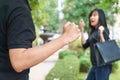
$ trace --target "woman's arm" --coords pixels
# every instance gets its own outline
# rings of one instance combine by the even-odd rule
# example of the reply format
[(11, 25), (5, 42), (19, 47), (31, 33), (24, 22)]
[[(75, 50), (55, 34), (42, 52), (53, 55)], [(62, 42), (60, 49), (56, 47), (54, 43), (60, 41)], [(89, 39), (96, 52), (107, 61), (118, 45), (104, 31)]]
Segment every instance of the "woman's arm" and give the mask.
[(81, 19), (80, 22), (81, 36), (81, 41), (83, 46), (86, 42), (84, 35), (84, 31), (85, 23), (83, 19)]

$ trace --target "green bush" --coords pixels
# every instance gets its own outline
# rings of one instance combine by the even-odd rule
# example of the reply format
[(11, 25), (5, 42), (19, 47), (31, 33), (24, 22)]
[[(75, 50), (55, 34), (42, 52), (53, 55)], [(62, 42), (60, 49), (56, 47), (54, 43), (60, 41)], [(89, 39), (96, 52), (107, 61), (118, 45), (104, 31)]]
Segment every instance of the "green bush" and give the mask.
[(66, 56), (71, 55), (75, 55), (76, 57), (76, 53), (75, 52), (68, 49), (64, 50), (59, 53), (59, 59), (62, 59)]
[(78, 71), (83, 72), (88, 72), (89, 68), (90, 70), (91, 64), (89, 56), (81, 56), (80, 59), (80, 69), (79, 67), (80, 70)]
[[(112, 72), (117, 72), (119, 70), (120, 66), (120, 61), (116, 61), (118, 62), (113, 62), (112, 65)], [(116, 40), (118, 46), (120, 47), (120, 40)]]
[(55, 67), (50, 71), (48, 75), (47, 75), (45, 80), (56, 80), (54, 79), (59, 80), (78, 80), (77, 77), (79, 73), (79, 60), (76, 56), (72, 55), (69, 55), (63, 58), (64, 59), (59, 59), (56, 63)]
[(69, 49), (75, 51), (76, 52), (78, 57), (81, 57), (79, 56), (83, 55), (84, 51), (81, 45), (81, 39), (79, 39), (75, 41), (70, 44), (69, 45)]
[(116, 40), (117, 43), (120, 48), (120, 40)]
[(81, 39), (79, 39), (75, 41), (69, 45), (69, 49), (75, 51), (78, 57), (80, 57), (84, 55), (89, 55), (90, 53), (90, 52), (89, 48), (85, 50), (83, 48), (81, 43)]
[(118, 62), (113, 62), (112, 65), (112, 72), (117, 72), (119, 70), (120, 66), (120, 61), (116, 61)]

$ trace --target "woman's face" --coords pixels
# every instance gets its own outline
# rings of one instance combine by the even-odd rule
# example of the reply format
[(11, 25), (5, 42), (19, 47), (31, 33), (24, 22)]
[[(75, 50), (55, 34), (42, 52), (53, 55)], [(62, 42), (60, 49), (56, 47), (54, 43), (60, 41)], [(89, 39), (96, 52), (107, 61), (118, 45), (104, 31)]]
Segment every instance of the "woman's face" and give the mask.
[(97, 11), (93, 11), (91, 16), (90, 17), (90, 22), (91, 26), (95, 27), (96, 29), (99, 24), (99, 16)]

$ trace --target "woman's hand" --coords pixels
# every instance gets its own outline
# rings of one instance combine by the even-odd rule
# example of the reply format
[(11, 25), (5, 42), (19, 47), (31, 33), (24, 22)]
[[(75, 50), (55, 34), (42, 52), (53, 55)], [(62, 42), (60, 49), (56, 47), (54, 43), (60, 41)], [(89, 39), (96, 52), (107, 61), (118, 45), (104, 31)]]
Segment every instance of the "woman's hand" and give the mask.
[(100, 34), (103, 34), (104, 28), (105, 27), (101, 26), (99, 28)]
[(98, 28), (100, 32), (100, 40), (101, 42), (105, 42), (105, 39), (103, 34), (104, 28), (105, 27), (101, 26)]

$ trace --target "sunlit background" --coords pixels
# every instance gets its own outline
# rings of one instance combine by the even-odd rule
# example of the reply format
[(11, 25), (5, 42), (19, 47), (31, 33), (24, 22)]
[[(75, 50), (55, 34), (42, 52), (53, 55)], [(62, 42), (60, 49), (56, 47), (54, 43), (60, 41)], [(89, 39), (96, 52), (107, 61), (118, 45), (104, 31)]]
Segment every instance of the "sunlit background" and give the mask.
[[(37, 38), (36, 39), (33, 43), (33, 46), (37, 46), (42, 45), (60, 36), (62, 32), (62, 28), (64, 24), (68, 21), (70, 21), (75, 23), (78, 25), (79, 25), (79, 21), (81, 18), (85, 20), (86, 24), (85, 33), (86, 33), (86, 37), (87, 39), (88, 22), (88, 16), (91, 10), (95, 8), (100, 8), (104, 10), (107, 19), (107, 23), (110, 31), (110, 38), (116, 40), (119, 46), (120, 46), (120, 0), (29, 0), (30, 5), (31, 7), (31, 11), (34, 22), (35, 25)], [(81, 47), (81, 42), (79, 38), (78, 40), (77, 40), (66, 47), (57, 52), (49, 58), (40, 64), (36, 66), (31, 69), (30, 78), (30, 80), (85, 80), (87, 74), (89, 69), (90, 69), (91, 65), (89, 58), (89, 49), (88, 49), (84, 51)], [(113, 69), (112, 73), (110, 77), (110, 80), (120, 80), (119, 71), (120, 73), (120, 61), (113, 63)], [(61, 57), (62, 55), (62, 59)], [(64, 56), (64, 60), (63, 58)]]

